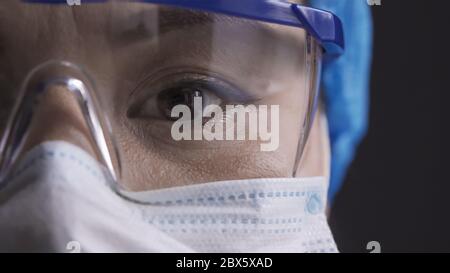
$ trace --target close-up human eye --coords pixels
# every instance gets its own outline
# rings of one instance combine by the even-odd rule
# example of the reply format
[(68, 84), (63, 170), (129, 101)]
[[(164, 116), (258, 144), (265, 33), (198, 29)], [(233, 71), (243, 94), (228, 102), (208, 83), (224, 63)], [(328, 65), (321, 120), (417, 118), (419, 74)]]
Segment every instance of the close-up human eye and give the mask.
[(156, 81), (150, 81), (150, 83), (145, 83), (135, 91), (135, 98), (131, 99), (131, 104), (127, 112), (128, 118), (152, 119), (157, 119), (171, 121), (177, 120), (180, 117), (173, 117), (172, 110), (177, 106), (186, 106), (192, 114), (190, 119), (194, 119), (196, 115), (202, 114), (205, 109), (209, 106), (217, 106), (221, 108), (225, 111), (225, 106), (235, 104), (246, 104), (257, 101), (256, 97), (229, 83), (215, 75), (207, 75), (196, 73), (182, 73), (166, 76)]

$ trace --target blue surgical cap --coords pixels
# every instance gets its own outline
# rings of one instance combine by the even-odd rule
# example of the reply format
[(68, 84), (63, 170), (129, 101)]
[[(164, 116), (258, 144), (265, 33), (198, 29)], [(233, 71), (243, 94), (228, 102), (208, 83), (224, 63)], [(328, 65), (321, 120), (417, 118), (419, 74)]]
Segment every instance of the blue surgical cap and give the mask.
[(342, 20), (346, 46), (344, 55), (335, 60), (331, 60), (324, 64), (322, 83), (323, 88), (330, 135), (332, 157), (331, 168), (331, 176), (329, 192), (329, 199), (332, 203), (344, 180), (346, 171), (354, 157), (357, 147), (366, 133), (368, 125), (370, 72), (372, 48), (372, 20), (369, 6), (366, 0), (310, 0), (310, 6), (333, 12)]

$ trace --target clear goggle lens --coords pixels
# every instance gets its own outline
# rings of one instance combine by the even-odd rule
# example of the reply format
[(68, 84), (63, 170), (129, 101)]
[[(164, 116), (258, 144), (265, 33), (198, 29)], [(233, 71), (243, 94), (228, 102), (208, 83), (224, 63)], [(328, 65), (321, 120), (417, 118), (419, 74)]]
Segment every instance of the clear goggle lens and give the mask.
[[(321, 46), (302, 29), (260, 22), (222, 15), (163, 6), (129, 2), (86, 5), (72, 9), (66, 6), (41, 4), (32, 6), (11, 0), (7, 5), (14, 16), (3, 18), (14, 32), (3, 30), (5, 63), (2, 67), (4, 94), (15, 99), (15, 103), (5, 127), (1, 144), (0, 180), (5, 180), (10, 170), (23, 153), (42, 141), (62, 139), (86, 148), (104, 164), (111, 179), (118, 188), (136, 191), (212, 181), (295, 176), (316, 108), (322, 51)], [(69, 126), (77, 134), (69, 134), (63, 126)]]

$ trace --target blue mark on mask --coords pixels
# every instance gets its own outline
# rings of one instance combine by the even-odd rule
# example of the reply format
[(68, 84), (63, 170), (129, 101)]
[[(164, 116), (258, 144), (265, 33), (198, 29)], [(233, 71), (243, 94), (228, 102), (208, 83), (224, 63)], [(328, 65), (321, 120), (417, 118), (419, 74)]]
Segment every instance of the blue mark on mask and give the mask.
[(321, 197), (319, 193), (315, 192), (308, 194), (308, 197), (306, 201), (306, 205), (305, 207), (308, 213), (315, 215), (321, 213), (324, 207), (324, 205)]

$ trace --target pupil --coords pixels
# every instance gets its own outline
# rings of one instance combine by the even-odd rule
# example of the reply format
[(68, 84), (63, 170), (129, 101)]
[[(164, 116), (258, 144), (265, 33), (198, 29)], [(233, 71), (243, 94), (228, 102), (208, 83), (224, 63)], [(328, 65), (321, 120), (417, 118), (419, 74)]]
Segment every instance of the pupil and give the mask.
[(158, 95), (158, 105), (159, 109), (164, 116), (168, 119), (174, 121), (178, 119), (171, 117), (171, 112), (174, 107), (178, 105), (185, 105), (190, 108), (191, 113), (194, 113), (194, 97), (201, 97), (202, 93), (198, 89), (192, 88), (174, 88), (169, 90), (163, 91)]

